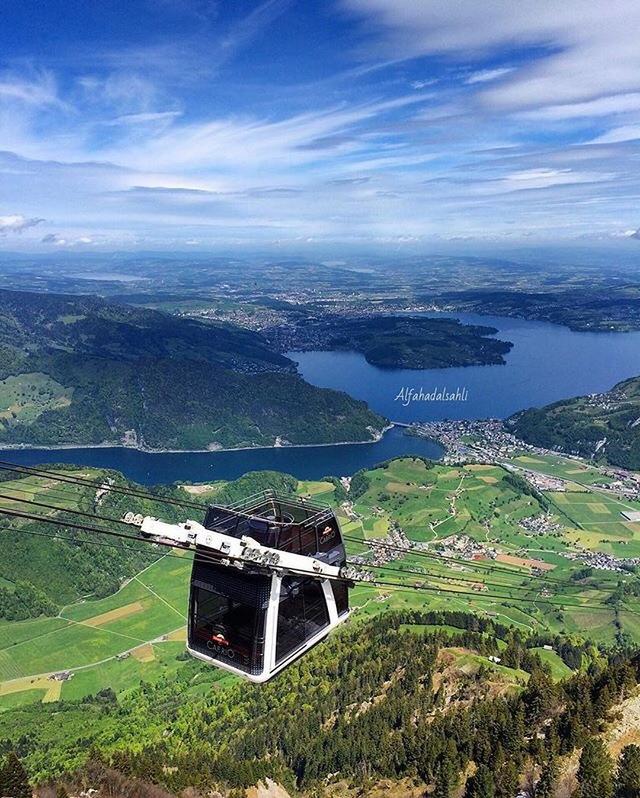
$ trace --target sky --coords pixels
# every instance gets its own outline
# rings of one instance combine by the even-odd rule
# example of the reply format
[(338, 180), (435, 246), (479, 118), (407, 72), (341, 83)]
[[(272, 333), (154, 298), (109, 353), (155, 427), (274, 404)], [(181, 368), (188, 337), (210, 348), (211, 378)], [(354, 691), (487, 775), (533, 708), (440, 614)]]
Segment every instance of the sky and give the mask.
[(46, 0), (0, 0), (0, 250), (37, 252), (135, 250), (311, 249), (326, 246), (398, 251), (427, 249), (438, 242), (562, 242), (623, 241), (640, 248), (640, 6), (637, 0), (359, 0)]

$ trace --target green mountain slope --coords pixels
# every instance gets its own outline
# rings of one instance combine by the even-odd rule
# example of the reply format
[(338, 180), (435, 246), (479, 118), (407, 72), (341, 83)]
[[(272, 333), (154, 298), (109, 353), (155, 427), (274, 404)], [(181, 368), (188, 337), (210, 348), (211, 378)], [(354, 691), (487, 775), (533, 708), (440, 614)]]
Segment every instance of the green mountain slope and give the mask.
[(178, 318), (156, 311), (114, 305), (93, 297), (72, 297), (0, 290), (0, 443), (37, 445), (123, 443), (151, 448), (196, 449), (273, 444), (278, 437), (293, 443), (318, 443), (369, 439), (385, 420), (345, 394), (310, 386), (295, 373), (292, 361), (270, 349), (260, 335), (228, 326)]
[[(392, 795), (459, 795), (478, 767), (490, 771), (490, 790), (466, 795), (516, 796), (521, 774), (582, 746), (588, 738), (600, 731), (609, 711), (638, 681), (638, 663), (632, 652), (603, 653), (594, 668), (556, 684), (536, 653), (539, 639), (463, 613), (423, 613), (408, 611), (349, 625), (267, 685), (249, 686), (232, 679), (218, 680), (202, 663), (190, 662), (181, 671), (154, 684), (145, 684), (119, 699), (109, 690), (81, 702), (36, 705), (0, 713), (0, 739), (6, 752), (16, 747), (35, 783), (57, 776), (104, 788), (103, 794), (149, 794), (138, 781), (136, 792), (107, 790), (116, 773), (154, 783), (174, 795), (195, 794), (245, 795), (244, 789), (269, 776), (305, 796), (367, 795), (377, 779), (407, 779), (422, 790), (385, 793)], [(437, 630), (442, 623), (458, 626), (450, 632)], [(431, 792), (444, 782), (450, 791)]]
[(557, 448), (586, 457), (594, 457), (625, 468), (640, 469), (640, 376), (616, 384), (609, 392), (560, 401), (542, 408), (523, 411), (513, 416), (506, 422), (514, 433), (529, 443), (548, 448)]
[[(15, 620), (56, 615), (62, 606), (87, 598), (104, 597), (117, 591), (126, 581), (167, 552), (144, 542), (101, 536), (97, 533), (79, 530), (72, 526), (86, 522), (93, 527), (114, 531), (114, 525), (105, 519), (121, 518), (128, 510), (177, 522), (190, 518), (204, 518), (205, 498), (202, 512), (145, 498), (134, 497), (114, 491), (104, 492), (91, 486), (55, 481), (49, 478), (0, 471), (0, 538), (5, 554), (0, 561), (0, 619)], [(216, 499), (223, 503), (270, 488), (293, 492), (298, 482), (294, 477), (276, 472), (248, 472), (237, 480), (217, 487)], [(99, 484), (105, 483), (127, 489), (141, 489), (118, 472), (60, 465), (47, 467), (71, 479), (78, 477)], [(164, 486), (154, 489), (159, 497), (197, 501), (199, 494), (188, 494), (178, 486)], [(72, 527), (4, 515), (3, 509), (32, 513), (59, 521), (69, 521)], [(84, 519), (72, 512), (79, 511), (95, 518)], [(122, 533), (127, 531), (116, 524), (115, 531)], [(41, 503), (35, 506), (25, 503), (31, 500)], [(2, 635), (0, 631), (0, 651), (2, 647)]]

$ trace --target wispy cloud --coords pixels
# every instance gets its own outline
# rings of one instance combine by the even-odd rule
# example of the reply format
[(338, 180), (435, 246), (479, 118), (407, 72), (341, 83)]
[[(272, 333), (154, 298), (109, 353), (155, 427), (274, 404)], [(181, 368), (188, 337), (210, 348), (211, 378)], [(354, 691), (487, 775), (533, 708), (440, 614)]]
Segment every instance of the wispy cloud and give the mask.
[(55, 78), (49, 71), (43, 70), (30, 75), (21, 75), (10, 72), (0, 73), (0, 102), (16, 102), (31, 106), (52, 106), (65, 107), (65, 103), (60, 99)]
[(469, 85), (490, 82), (513, 72), (513, 67), (502, 67), (498, 68), (480, 70), (473, 73), (464, 81)]
[(12, 233), (20, 233), (43, 222), (44, 219), (35, 217), (29, 218), (21, 214), (14, 214), (12, 215), (0, 216), (0, 235), (6, 235)]
[[(338, 0), (339, 9), (275, 0), (245, 4), (219, 4), (202, 0), (159, 0), (153, 20), (127, 18), (126, 35), (97, 37), (89, 16), (86, 37), (74, 34), (57, 49), (5, 60), (11, 69), (0, 74), (0, 203), (21, 213), (0, 217), (0, 234), (44, 249), (157, 245), (214, 246), (219, 242), (350, 241), (408, 246), (434, 238), (612, 235), (621, 230), (635, 230), (640, 183), (637, 166), (640, 131), (640, 53), (634, 32), (640, 27), (640, 6), (633, 0), (612, 0), (607, 6), (575, 0), (540, 0), (534, 5), (465, 0), (445, 6), (438, 0)], [(0, 46), (11, 47), (9, 32), (0, 30)]]

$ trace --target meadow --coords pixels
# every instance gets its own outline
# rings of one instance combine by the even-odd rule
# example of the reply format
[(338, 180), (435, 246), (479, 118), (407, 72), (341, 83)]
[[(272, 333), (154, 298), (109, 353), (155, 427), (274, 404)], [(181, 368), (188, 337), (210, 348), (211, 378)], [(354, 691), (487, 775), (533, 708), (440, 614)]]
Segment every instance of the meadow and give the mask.
[[(629, 598), (618, 608), (607, 602), (620, 580), (620, 574), (598, 570), (586, 577), (573, 578), (582, 565), (564, 556), (579, 547), (633, 557), (640, 552), (640, 524), (621, 523), (619, 501), (585, 489), (548, 495), (552, 521), (562, 528), (552, 534), (535, 535), (520, 526), (522, 519), (546, 512), (539, 497), (522, 491), (508, 479), (508, 471), (497, 465), (435, 465), (416, 458), (402, 458), (363, 473), (354, 494), (337, 497), (333, 481), (299, 481), (297, 494), (335, 505), (350, 555), (367, 552), (369, 541), (384, 538), (394, 526), (428, 549), (414, 550), (376, 570), (380, 585), (360, 584), (351, 591), (351, 603), (359, 617), (365, 618), (389, 609), (432, 609), (470, 611), (517, 628), (542, 632), (563, 632), (610, 645), (621, 631), (640, 641), (640, 607), (637, 599)], [(109, 687), (120, 695), (143, 681), (153, 681), (178, 672), (187, 660), (184, 645), (191, 555), (185, 553), (157, 558), (123, 581), (118, 591), (102, 598), (81, 597), (62, 607), (57, 617), (43, 617), (17, 622), (0, 621), (0, 711), (26, 703), (82, 698)], [(86, 502), (86, 495), (74, 487), (30, 477), (15, 482), (13, 494), (4, 486), (5, 495), (37, 497), (61, 507)], [(454, 540), (470, 540), (488, 552), (475, 560), (451, 553)], [(190, 496), (210, 500), (225, 486), (222, 482), (206, 486), (184, 486)], [(566, 675), (566, 667), (555, 653), (540, 649), (541, 658), (548, 662), (556, 679)], [(0, 499), (0, 506), (20, 506), (17, 499)], [(69, 678), (49, 678), (68, 670)], [(222, 673), (212, 668), (211, 678), (217, 680)]]

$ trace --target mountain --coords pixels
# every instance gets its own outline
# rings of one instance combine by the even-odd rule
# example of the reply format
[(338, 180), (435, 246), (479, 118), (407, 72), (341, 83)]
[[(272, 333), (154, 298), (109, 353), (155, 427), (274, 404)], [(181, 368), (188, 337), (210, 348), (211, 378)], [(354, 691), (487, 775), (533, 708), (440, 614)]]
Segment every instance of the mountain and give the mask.
[[(604, 729), (617, 705), (637, 686), (640, 663), (634, 651), (601, 652), (590, 644), (572, 645), (560, 638), (520, 632), (462, 612), (421, 612), (409, 609), (350, 624), (267, 685), (249, 686), (231, 678), (214, 682), (207, 667), (192, 660), (176, 675), (143, 685), (119, 697), (107, 689), (81, 701), (36, 704), (0, 713), (0, 753), (18, 751), (33, 782), (44, 784), (54, 779), (77, 795), (79, 787), (97, 789), (100, 796), (220, 795), (230, 798), (255, 794), (244, 789), (270, 778), (300, 796), (449, 796), (483, 796), (514, 798), (521, 786), (554, 780), (569, 756)], [(564, 666), (567, 675), (558, 681), (540, 654), (543, 644), (583, 660), (583, 671)]]
[(121, 443), (154, 449), (200, 449), (274, 444), (279, 438), (295, 444), (322, 443), (371, 439), (386, 421), (346, 394), (311, 386), (295, 373), (293, 361), (273, 351), (259, 334), (226, 325), (181, 318), (153, 310), (116, 305), (97, 298), (0, 290), (0, 443), (41, 445)]
[(522, 411), (509, 418), (506, 423), (514, 434), (531, 444), (547, 448), (555, 448), (585, 457), (599, 459), (624, 468), (640, 469), (640, 377), (635, 377), (616, 384), (609, 392), (564, 400), (543, 407)]

